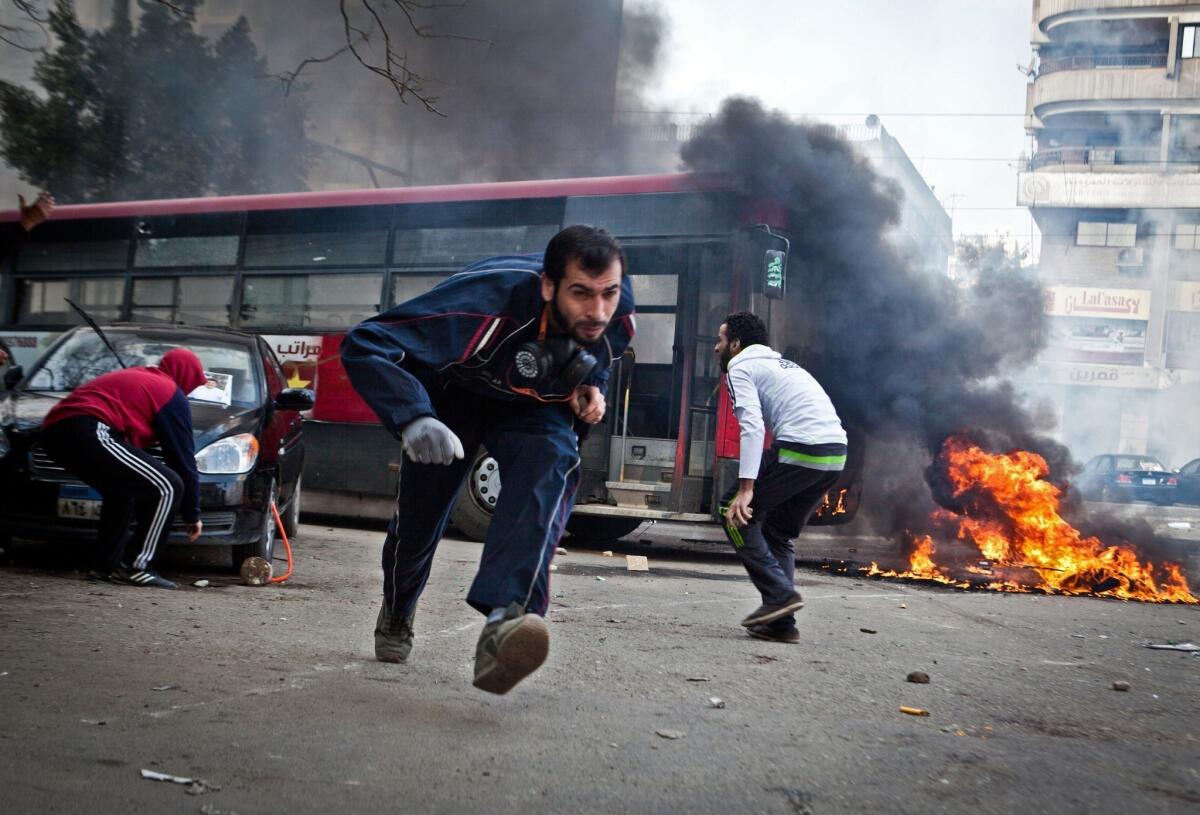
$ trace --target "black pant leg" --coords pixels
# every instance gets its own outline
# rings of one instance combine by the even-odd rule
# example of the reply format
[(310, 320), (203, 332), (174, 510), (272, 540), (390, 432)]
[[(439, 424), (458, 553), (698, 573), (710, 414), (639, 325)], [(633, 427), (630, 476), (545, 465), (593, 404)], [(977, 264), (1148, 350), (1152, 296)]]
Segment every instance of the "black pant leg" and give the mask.
[[(143, 451), (130, 445), (114, 434), (108, 426), (90, 417), (80, 416), (63, 420), (46, 429), (43, 434), (43, 446), (55, 461), (100, 493), (103, 499), (99, 556), (111, 563), (116, 559), (135, 569), (147, 569), (160, 544), (169, 532), (172, 519), (182, 494), (182, 482), (178, 475)], [(137, 527), (131, 539), (128, 532), (129, 512), (137, 516)], [(126, 550), (132, 548), (129, 562), (125, 562)]]

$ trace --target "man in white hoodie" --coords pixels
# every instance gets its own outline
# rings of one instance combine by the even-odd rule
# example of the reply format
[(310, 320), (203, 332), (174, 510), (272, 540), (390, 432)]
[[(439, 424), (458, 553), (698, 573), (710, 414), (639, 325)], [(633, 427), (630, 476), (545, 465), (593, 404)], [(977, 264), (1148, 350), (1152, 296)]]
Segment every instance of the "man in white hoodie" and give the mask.
[[(725, 531), (762, 598), (762, 605), (742, 621), (751, 637), (793, 643), (800, 641), (793, 614), (804, 605), (794, 583), (794, 540), (846, 464), (847, 435), (827, 394), (809, 373), (770, 348), (765, 323), (751, 312), (740, 312), (729, 315), (720, 327), (718, 342), (714, 349), (726, 374), (730, 397), (740, 428), (739, 481), (721, 500)], [(764, 451), (765, 428), (769, 424), (772, 446)]]

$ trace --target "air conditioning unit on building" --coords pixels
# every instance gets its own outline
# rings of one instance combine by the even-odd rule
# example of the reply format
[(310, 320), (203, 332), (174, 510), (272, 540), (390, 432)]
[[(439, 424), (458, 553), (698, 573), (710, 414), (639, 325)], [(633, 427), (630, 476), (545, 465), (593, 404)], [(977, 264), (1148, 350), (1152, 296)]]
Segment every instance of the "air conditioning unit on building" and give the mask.
[(1141, 247), (1120, 249), (1117, 259), (1117, 267), (1142, 267), (1144, 264), (1144, 251)]
[(1111, 165), (1116, 163), (1116, 148), (1112, 147), (1092, 147), (1089, 152), (1089, 163), (1094, 165), (1099, 164)]

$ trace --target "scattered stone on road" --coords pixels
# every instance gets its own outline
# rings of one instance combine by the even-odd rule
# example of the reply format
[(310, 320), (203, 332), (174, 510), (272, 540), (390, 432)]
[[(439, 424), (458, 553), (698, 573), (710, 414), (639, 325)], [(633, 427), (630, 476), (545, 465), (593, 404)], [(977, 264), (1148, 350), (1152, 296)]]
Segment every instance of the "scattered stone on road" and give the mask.
[(665, 739), (672, 740), (677, 740), (682, 738), (686, 735), (685, 731), (666, 729), (660, 729), (655, 731), (657, 735)]
[(907, 675), (906, 680), (911, 683), (920, 684), (929, 684), (930, 678), (927, 673), (919, 671), (913, 671)]
[(1131, 686), (1130, 682), (1124, 681), (1114, 681), (1112, 684), (1112, 689), (1115, 691), (1122, 691), (1126, 692), (1130, 690)]

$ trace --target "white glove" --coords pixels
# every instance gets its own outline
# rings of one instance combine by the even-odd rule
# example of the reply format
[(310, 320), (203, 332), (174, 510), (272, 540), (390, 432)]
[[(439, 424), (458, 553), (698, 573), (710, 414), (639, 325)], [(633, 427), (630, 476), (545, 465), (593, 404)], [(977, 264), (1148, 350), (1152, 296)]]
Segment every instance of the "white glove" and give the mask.
[(403, 447), (409, 458), (418, 463), (448, 465), (455, 459), (464, 459), (464, 452), (462, 443), (454, 432), (442, 422), (431, 416), (423, 416), (412, 421), (402, 430), (401, 437)]

